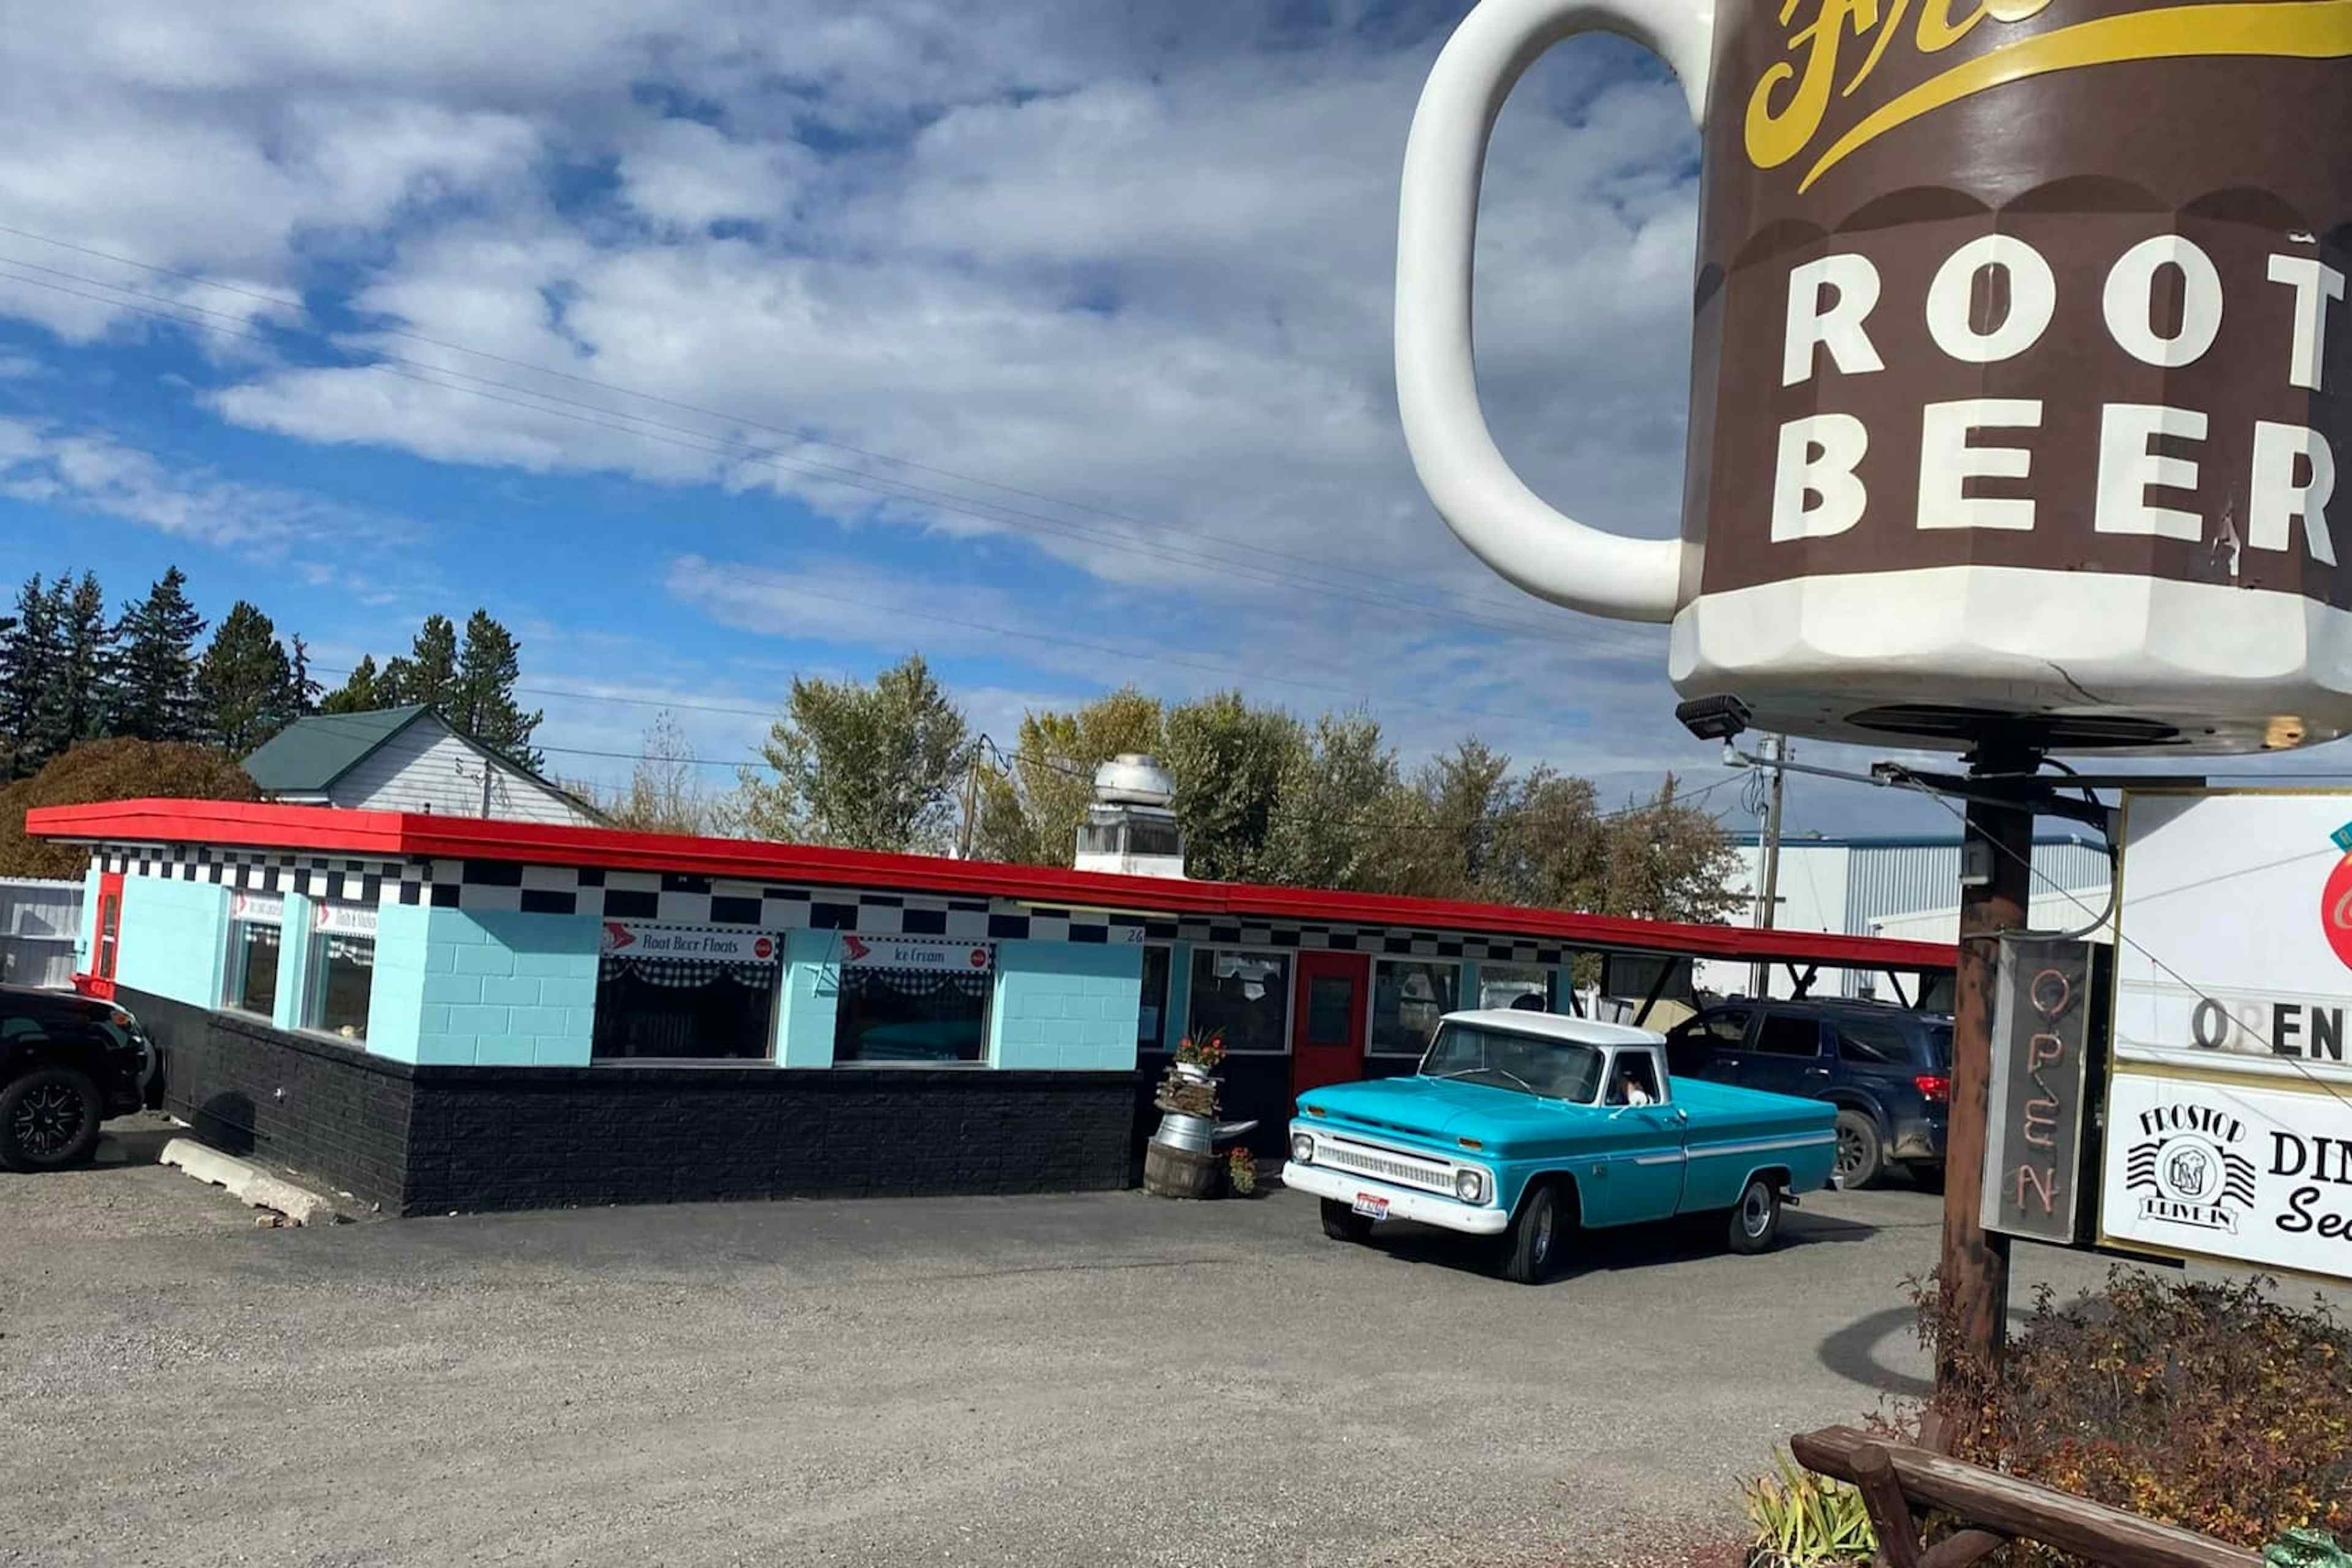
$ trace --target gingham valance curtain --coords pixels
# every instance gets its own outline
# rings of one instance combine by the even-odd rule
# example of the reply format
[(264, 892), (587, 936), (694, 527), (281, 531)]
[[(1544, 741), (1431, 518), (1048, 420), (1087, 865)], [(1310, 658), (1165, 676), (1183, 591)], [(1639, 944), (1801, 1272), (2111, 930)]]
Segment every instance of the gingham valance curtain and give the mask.
[(608, 981), (630, 979), (656, 986), (690, 988), (729, 980), (751, 988), (766, 988), (773, 985), (778, 966), (773, 963), (743, 963), (677, 957), (629, 957), (607, 954), (600, 959), (600, 980)]
[(373, 969), (375, 953), (375, 942), (371, 938), (359, 938), (330, 933), (325, 937), (329, 960), (348, 963), (355, 967)]
[(992, 977), (987, 972), (861, 966), (845, 968), (842, 973), (844, 989), (887, 990), (904, 996), (923, 997), (953, 994), (971, 999), (984, 999), (990, 992)]

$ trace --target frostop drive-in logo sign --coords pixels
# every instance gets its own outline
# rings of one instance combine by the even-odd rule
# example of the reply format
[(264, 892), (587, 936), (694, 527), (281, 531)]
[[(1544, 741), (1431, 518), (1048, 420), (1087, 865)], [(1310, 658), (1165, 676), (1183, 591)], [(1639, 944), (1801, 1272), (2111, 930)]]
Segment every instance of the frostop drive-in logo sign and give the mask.
[(2347, 855), (2333, 868), (2323, 889), (2320, 914), (2325, 935), (2331, 948), (2341, 962), (2352, 969), (2352, 855)]

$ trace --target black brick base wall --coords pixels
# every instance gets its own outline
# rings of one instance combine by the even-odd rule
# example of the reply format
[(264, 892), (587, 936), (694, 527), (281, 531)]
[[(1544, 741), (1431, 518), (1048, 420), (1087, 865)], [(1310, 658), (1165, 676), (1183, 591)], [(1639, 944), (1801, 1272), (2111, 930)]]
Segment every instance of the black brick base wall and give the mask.
[(1129, 1185), (1135, 1081), (1128, 1073), (1002, 1072), (971, 1069), (411, 1067), (235, 1016), (126, 990), (123, 999), (169, 1053), (166, 1105), (209, 1142), (310, 1172), (356, 1195), (404, 1214), (743, 1198), (1060, 1192)]
[(402, 1208), (406, 1183), (412, 1088), (406, 1068), (323, 1040), (282, 1032), (258, 1021), (125, 989), (119, 997), (166, 1051), (165, 1109), (189, 1124), (202, 1141), (230, 1152), (253, 1155), (293, 1168), (391, 1211)]

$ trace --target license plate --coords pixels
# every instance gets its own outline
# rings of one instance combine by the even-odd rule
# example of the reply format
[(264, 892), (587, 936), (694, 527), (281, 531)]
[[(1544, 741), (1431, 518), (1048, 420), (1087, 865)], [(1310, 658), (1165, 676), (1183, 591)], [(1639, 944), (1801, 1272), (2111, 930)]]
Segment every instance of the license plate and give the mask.
[(1387, 1197), (1360, 1193), (1354, 1196), (1352, 1210), (1355, 1215), (1377, 1220), (1386, 1218), (1391, 1203)]

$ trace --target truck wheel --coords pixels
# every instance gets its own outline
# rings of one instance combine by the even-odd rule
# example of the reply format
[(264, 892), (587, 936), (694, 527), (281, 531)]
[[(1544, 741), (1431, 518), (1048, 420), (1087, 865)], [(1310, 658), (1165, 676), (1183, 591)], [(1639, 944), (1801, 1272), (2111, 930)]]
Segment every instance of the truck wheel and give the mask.
[(1503, 1239), (1502, 1255), (1503, 1271), (1507, 1279), (1521, 1284), (1538, 1285), (1549, 1279), (1556, 1266), (1565, 1218), (1555, 1185), (1544, 1184), (1528, 1193)]
[(1872, 1186), (1883, 1173), (1885, 1164), (1883, 1141), (1873, 1117), (1853, 1110), (1839, 1110), (1835, 1122), (1836, 1152), (1834, 1173), (1837, 1185), (1843, 1190), (1856, 1190)]
[(1335, 1240), (1360, 1243), (1369, 1238), (1374, 1224), (1373, 1219), (1354, 1213), (1351, 1205), (1337, 1200), (1326, 1198), (1320, 1201), (1322, 1228), (1327, 1237)]
[(0, 1167), (23, 1173), (67, 1167), (87, 1160), (97, 1143), (102, 1111), (98, 1088), (87, 1075), (68, 1068), (49, 1068), (36, 1069), (0, 1088)]
[(1753, 1255), (1769, 1250), (1776, 1243), (1783, 1212), (1776, 1183), (1769, 1176), (1759, 1175), (1751, 1177), (1730, 1217), (1727, 1238), (1733, 1252)]

